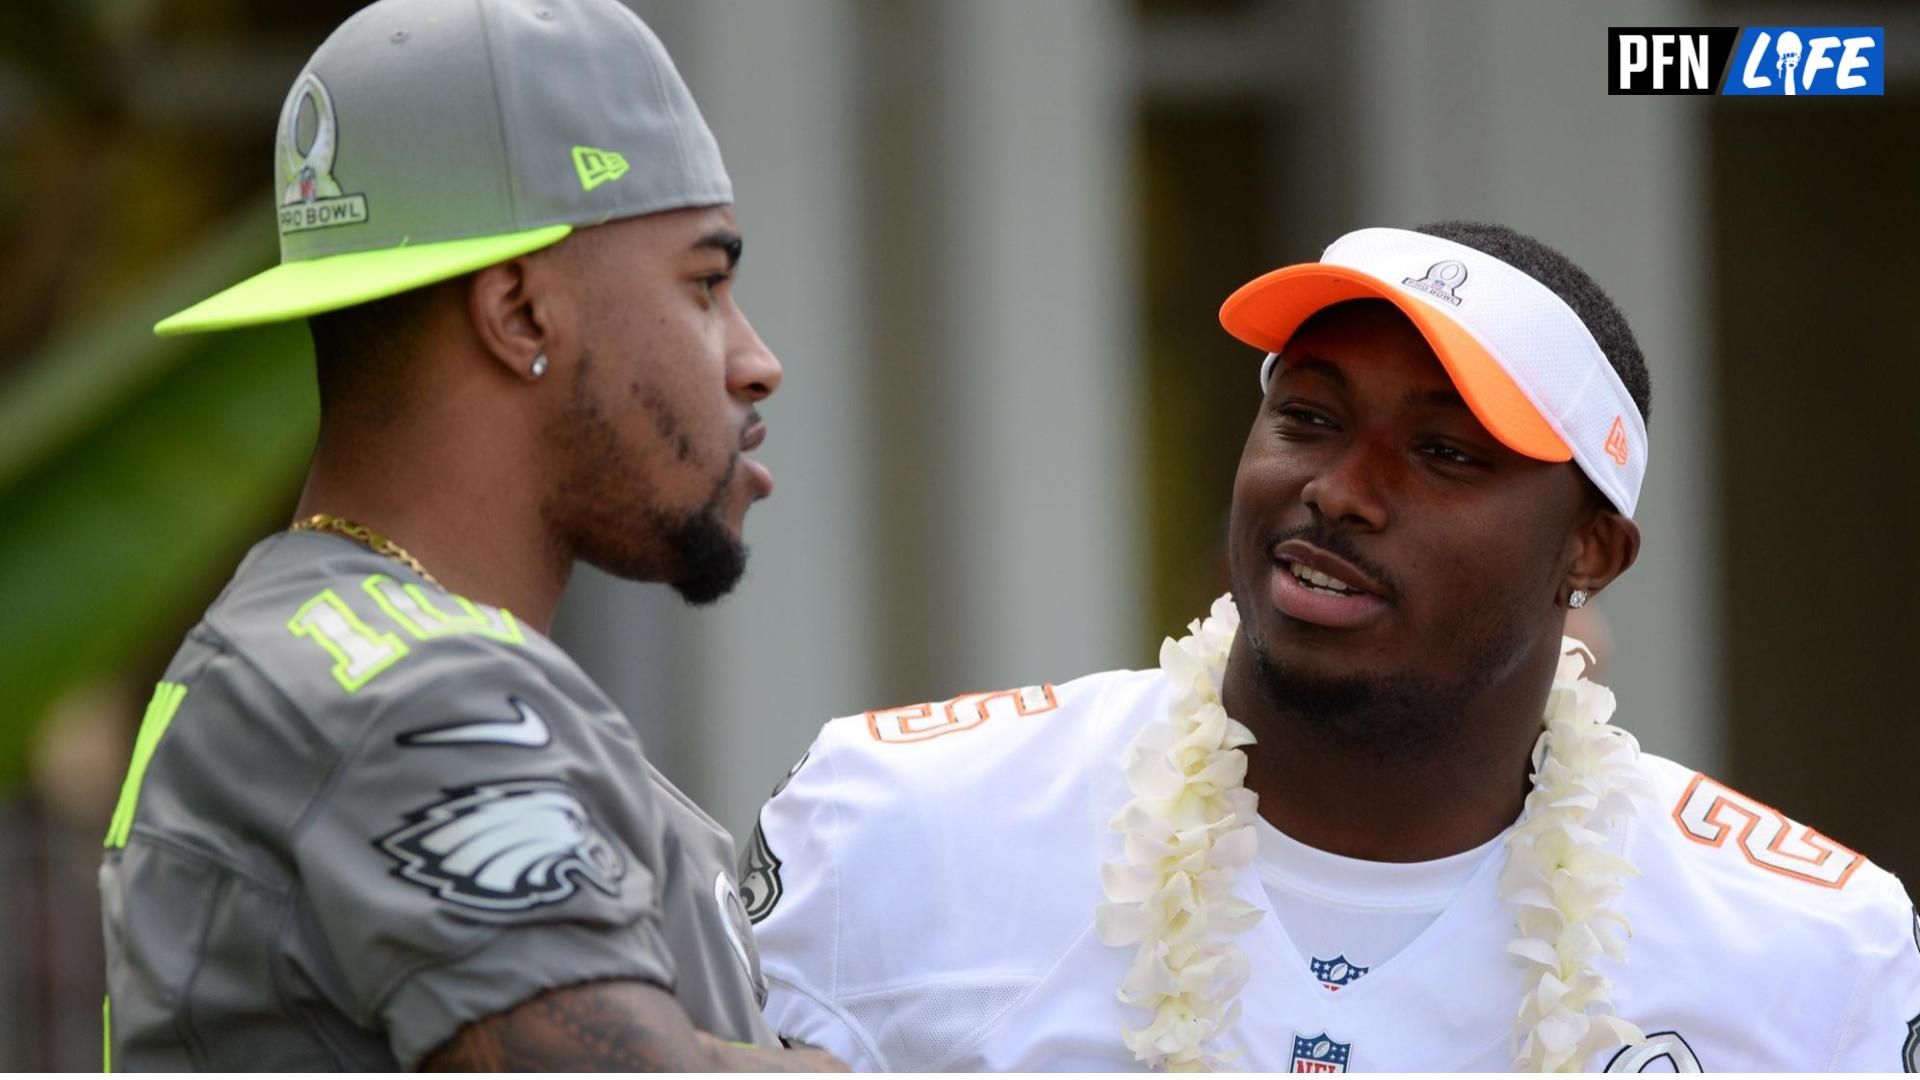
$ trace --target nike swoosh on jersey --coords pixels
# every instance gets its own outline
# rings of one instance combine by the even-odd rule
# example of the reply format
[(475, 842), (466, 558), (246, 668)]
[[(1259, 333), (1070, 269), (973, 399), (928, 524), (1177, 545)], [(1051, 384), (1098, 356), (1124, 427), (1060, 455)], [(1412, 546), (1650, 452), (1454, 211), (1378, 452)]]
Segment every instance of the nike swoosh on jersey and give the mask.
[(415, 730), (399, 735), (396, 742), (404, 746), (428, 746), (485, 743), (530, 747), (546, 746), (551, 740), (551, 733), (545, 719), (521, 698), (509, 696), (508, 701), (518, 713), (517, 719), (509, 721), (495, 720), (466, 721)]

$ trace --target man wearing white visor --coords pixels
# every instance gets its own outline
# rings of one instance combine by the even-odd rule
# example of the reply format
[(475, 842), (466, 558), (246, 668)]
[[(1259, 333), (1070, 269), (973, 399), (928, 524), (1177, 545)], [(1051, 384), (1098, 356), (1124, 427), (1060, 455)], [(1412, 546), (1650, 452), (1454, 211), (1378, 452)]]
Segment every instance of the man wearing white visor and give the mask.
[(769, 976), (771, 1026), (868, 1069), (1240, 1069), (1287, 1072), (1478, 1070), (1915, 1070), (1920, 1054), (1920, 922), (1900, 882), (1847, 847), (1689, 768), (1641, 751), (1629, 731), (1635, 706), (1585, 677), (1588, 655), (1563, 632), (1567, 617), (1633, 565), (1641, 539), (1632, 517), (1648, 461), (1646, 368), (1624, 318), (1586, 273), (1542, 243), (1498, 226), (1451, 223), (1416, 230), (1365, 229), (1340, 238), (1315, 262), (1270, 272), (1234, 293), (1220, 312), (1227, 331), (1262, 352), (1261, 397), (1234, 485), (1228, 538), (1231, 592), (1161, 652), (1159, 666), (834, 719), (762, 814), (739, 877)]

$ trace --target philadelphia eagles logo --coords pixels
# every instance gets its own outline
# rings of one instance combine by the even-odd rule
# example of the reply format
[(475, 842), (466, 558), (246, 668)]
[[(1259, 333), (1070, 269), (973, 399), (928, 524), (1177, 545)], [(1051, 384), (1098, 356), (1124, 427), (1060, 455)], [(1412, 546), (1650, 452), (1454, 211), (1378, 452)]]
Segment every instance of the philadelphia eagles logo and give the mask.
[[(1604, 1071), (1609, 1074), (1660, 1072), (1687, 1073), (1700, 1073), (1704, 1071), (1698, 1058), (1684, 1038), (1674, 1031), (1660, 1031), (1648, 1034), (1642, 1042), (1624, 1047), (1613, 1056)], [(1668, 1067), (1659, 1070), (1652, 1066), (1664, 1059)]]
[[(739, 869), (739, 891), (744, 909), (751, 923), (757, 924), (772, 912), (783, 894), (784, 888), (780, 872), (783, 863), (767, 842), (762, 822), (757, 819), (750, 841), (741, 854)], [(810, 750), (794, 765), (773, 790), (770, 800), (779, 796), (810, 757)]]
[(375, 841), (375, 845), (400, 863), (393, 873), (451, 902), (490, 911), (518, 911), (566, 900), (583, 881), (609, 896), (617, 896), (627, 867), (618, 846), (592, 820), (577, 794), (562, 782), (534, 779), (508, 779), (447, 791), (447, 799), (409, 813), (405, 826)]
[(749, 843), (742, 859), (740, 869), (740, 891), (744, 908), (751, 923), (758, 923), (773, 911), (784, 891), (780, 875), (781, 861), (773, 852), (766, 840), (761, 824), (757, 821)]

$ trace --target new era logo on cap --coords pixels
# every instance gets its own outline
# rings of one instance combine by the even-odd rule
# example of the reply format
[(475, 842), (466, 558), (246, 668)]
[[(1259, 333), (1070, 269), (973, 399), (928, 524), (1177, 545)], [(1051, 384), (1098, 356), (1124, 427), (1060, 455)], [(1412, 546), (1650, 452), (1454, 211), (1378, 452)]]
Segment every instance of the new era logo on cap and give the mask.
[(572, 149), (572, 159), (583, 190), (590, 191), (603, 184), (619, 179), (629, 171), (629, 164), (621, 154), (592, 147), (577, 146)]
[(281, 110), (275, 155), (281, 263), (156, 324), (156, 333), (173, 334), (276, 322), (367, 303), (550, 246), (576, 228), (684, 208), (728, 205), (733, 197), (716, 142), (658, 37), (620, 0), (364, 0), (359, 11), (327, 37), (300, 72)]

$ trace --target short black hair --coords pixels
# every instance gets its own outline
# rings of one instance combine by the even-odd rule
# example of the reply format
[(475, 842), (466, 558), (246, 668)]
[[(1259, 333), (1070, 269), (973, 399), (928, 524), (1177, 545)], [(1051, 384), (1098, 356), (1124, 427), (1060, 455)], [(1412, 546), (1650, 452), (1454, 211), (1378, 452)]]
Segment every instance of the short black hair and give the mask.
[(1482, 222), (1448, 221), (1418, 226), (1415, 231), (1439, 237), (1479, 250), (1515, 267), (1546, 286), (1568, 304), (1585, 325), (1621, 379), (1645, 421), (1650, 422), (1651, 384), (1644, 357), (1628, 322), (1615, 303), (1587, 273), (1559, 251), (1538, 240), (1506, 226)]
[(353, 416), (365, 419), (391, 418), (398, 406), (410, 354), (417, 345), (429, 313), (449, 284), (442, 282), (310, 317), (307, 322), (314, 349), (322, 418)]

